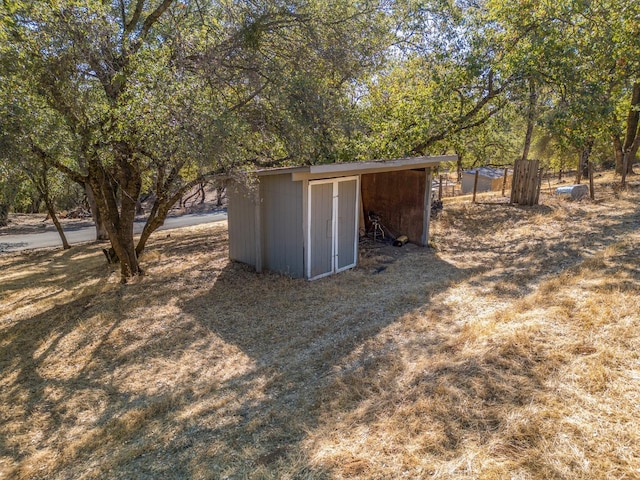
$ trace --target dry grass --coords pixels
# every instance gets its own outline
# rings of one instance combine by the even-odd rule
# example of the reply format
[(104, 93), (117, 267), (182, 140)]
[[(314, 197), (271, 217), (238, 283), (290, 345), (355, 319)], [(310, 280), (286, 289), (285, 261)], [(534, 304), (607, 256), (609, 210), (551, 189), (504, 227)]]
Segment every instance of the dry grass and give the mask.
[(0, 478), (181, 478), (314, 479), (451, 478), (455, 479), (640, 478), (640, 261), (640, 190), (637, 184), (627, 192), (615, 192), (603, 176), (597, 202), (573, 202), (544, 196), (542, 206), (529, 208), (485, 204), (451, 203), (433, 227), (435, 251), (411, 246), (366, 250), (357, 269), (311, 283), (271, 274), (256, 275), (249, 268), (227, 261), (226, 225), (191, 227), (154, 239), (143, 261), (149, 276), (126, 287), (118, 284), (118, 273), (106, 267), (98, 246), (0, 256)]

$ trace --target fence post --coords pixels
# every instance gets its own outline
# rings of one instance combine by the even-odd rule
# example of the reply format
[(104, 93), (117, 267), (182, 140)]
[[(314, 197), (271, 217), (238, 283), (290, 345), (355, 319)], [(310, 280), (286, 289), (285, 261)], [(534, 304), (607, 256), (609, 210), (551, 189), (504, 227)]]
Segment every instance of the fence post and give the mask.
[(591, 200), (595, 199), (594, 185), (593, 176), (593, 169), (592, 162), (589, 162), (588, 167), (589, 182), (590, 196)]
[(539, 160), (530, 160), (528, 161), (518, 160), (515, 164), (511, 191), (510, 204), (516, 203), (520, 205), (533, 205), (538, 204), (542, 176), (545, 169), (539, 168)]
[(476, 203), (476, 196), (479, 173), (479, 171), (477, 168), (475, 174), (474, 178), (473, 197), (472, 202), (475, 203)]
[(533, 204), (536, 205), (539, 203), (539, 198), (541, 189), (541, 185), (544, 172), (544, 168), (539, 168), (537, 179), (537, 185), (534, 202)]
[(515, 203), (516, 193), (516, 189), (518, 188), (520, 175), (519, 174), (519, 159), (514, 162), (513, 170), (513, 174), (511, 187), (510, 202), (508, 203), (512, 204)]
[(441, 200), (442, 200), (443, 190), (443, 175), (440, 175), (439, 178), (439, 184), (438, 199)]
[(508, 172), (508, 167), (504, 169), (504, 175), (502, 187), (502, 194), (503, 198), (505, 196), (505, 192), (507, 180)]

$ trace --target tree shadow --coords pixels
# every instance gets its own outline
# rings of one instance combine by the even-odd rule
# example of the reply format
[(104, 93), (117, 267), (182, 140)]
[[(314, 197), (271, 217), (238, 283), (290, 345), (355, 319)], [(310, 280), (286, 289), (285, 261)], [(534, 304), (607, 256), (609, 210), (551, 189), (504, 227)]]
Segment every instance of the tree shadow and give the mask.
[[(287, 459), (298, 458), (294, 471), (321, 479), (329, 474), (306, 464), (298, 444), (317, 420), (314, 415), (335, 368), (344, 358), (407, 312), (423, 304), (444, 288), (436, 281), (426, 281), (432, 287), (416, 295), (409, 289), (403, 296), (382, 302), (381, 298), (389, 295), (385, 278), (397, 265), (376, 276), (365, 268), (313, 283), (271, 274), (258, 275), (243, 265), (226, 262), (224, 268), (193, 271), (194, 278), (168, 293), (167, 280), (150, 277), (136, 285), (126, 287), (114, 286), (105, 299), (87, 295), (61, 302), (44, 311), (1, 330), (2, 404), (10, 405), (0, 441), (0, 457), (10, 459), (9, 475), (33, 478), (71, 478), (85, 470), (109, 477), (147, 477), (188, 478), (201, 475), (213, 478), (245, 476), (257, 469), (269, 469)], [(464, 275), (424, 249), (419, 255), (425, 279), (435, 270), (454, 279)], [(173, 310), (151, 319), (133, 321), (132, 300), (143, 295), (145, 309), (164, 308), (169, 300), (175, 301)], [(175, 253), (210, 247), (219, 241), (199, 236), (174, 243)], [(73, 253), (64, 253), (65, 258), (53, 258), (41, 268), (45, 278), (67, 261), (74, 262)], [(29, 278), (7, 285), (9, 289), (21, 288)], [(171, 367), (184, 370), (171, 379)], [(39, 438), (27, 447), (24, 442), (34, 435)], [(365, 289), (354, 288), (354, 282), (364, 282)], [(92, 277), (101, 275), (96, 264)], [(105, 461), (90, 461), (105, 455)], [(122, 312), (110, 310), (118, 304)], [(64, 439), (76, 432), (72, 441)]]
[[(568, 213), (563, 210), (567, 205), (560, 203), (553, 205), (540, 205), (532, 207), (519, 207), (506, 205), (474, 205), (458, 211), (445, 221), (455, 223), (463, 215), (467, 224), (471, 224), (475, 236), (461, 240), (455, 237), (443, 240), (443, 250), (457, 252), (463, 262), (476, 266), (482, 272), (472, 284), (477, 287), (480, 283), (493, 284), (492, 294), (505, 298), (515, 298), (530, 293), (542, 279), (577, 267), (608, 247), (616, 244), (626, 234), (640, 227), (640, 205), (629, 213), (613, 217), (613, 221), (602, 224), (599, 214), (592, 212), (593, 203), (571, 204), (574, 211)], [(551, 231), (536, 227), (536, 223), (530, 224), (534, 217), (543, 219), (537, 223), (552, 221), (555, 217), (572, 214), (579, 220), (573, 222), (573, 231), (565, 231), (559, 228)], [(526, 236), (515, 234), (510, 236), (509, 231), (524, 226), (530, 226), (531, 230)], [(491, 232), (501, 233), (500, 239)]]
[[(500, 284), (520, 272), (535, 275), (548, 271), (549, 262), (557, 261), (563, 271), (586, 257), (584, 238), (567, 237), (557, 247), (538, 237), (539, 246), (520, 247), (516, 238), (499, 247), (483, 242), (472, 247), (499, 256), (513, 249), (513, 264), (456, 266), (427, 249), (408, 249), (396, 257), (383, 249), (351, 271), (310, 283), (268, 273), (256, 274), (247, 266), (226, 261), (226, 233), (211, 237), (201, 233), (156, 241), (150, 251), (188, 261), (193, 253), (211, 249), (210, 262), (192, 269), (175, 281), (153, 274), (136, 285), (116, 286), (100, 298), (85, 294), (0, 330), (1, 403), (10, 406), (0, 428), (0, 458), (11, 460), (7, 476), (35, 478), (73, 478), (84, 474), (112, 478), (269, 478), (286, 469), (291, 477), (332, 478), (332, 469), (311, 462), (305, 442), (311, 431), (331, 422), (347, 427), (332, 411), (352, 412), (357, 423), (371, 422), (377, 410), (366, 402), (373, 395), (377, 402), (388, 402), (411, 422), (429, 420), (440, 435), (429, 448), (445, 456), (454, 454), (467, 434), (491, 437), (509, 414), (544, 392), (546, 380), (556, 361), (551, 353), (518, 341), (494, 345), (488, 355), (465, 351), (459, 338), (464, 336), (464, 322), (454, 321), (449, 306), (441, 297), (457, 282)], [(406, 349), (449, 359), (428, 370), (413, 372), (410, 396), (400, 381), (395, 364)], [(65, 274), (70, 287), (86, 253), (70, 250), (42, 263), (40, 276), (56, 276), (69, 261), (75, 267)], [(587, 247), (612, 245), (638, 219), (636, 211), (603, 228)], [(536, 434), (512, 433), (497, 448), (522, 451), (537, 442)], [(102, 258), (76, 281), (80, 282), (104, 278)], [(440, 400), (416, 413), (402, 411), (400, 402), (419, 403), (421, 399)], [(433, 317), (430, 331), (411, 326), (414, 318), (425, 315)], [(504, 294), (515, 298), (534, 288), (532, 281)], [(36, 274), (3, 284), (3, 288), (20, 289)], [(471, 245), (453, 242), (449, 248), (473, 254)], [(631, 262), (627, 273), (631, 282), (638, 279), (638, 268)], [(392, 330), (400, 324), (406, 337), (397, 337)], [(515, 220), (506, 214), (495, 219), (506, 224)], [(523, 212), (518, 221), (525, 221), (530, 213)], [(572, 263), (560, 264), (565, 255)]]
[[(282, 461), (305, 456), (300, 443), (316, 425), (328, 391), (335, 382), (335, 377), (345, 375), (340, 369), (348, 357), (357, 353), (362, 346), (371, 343), (380, 332), (417, 308), (428, 308), (432, 297), (448, 288), (439, 278), (445, 277), (452, 281), (464, 278), (467, 274), (442, 261), (428, 249), (416, 250), (404, 258), (422, 266), (419, 270), (421, 276), (430, 280), (419, 280), (395, 298), (389, 298), (389, 281), (397, 281), (403, 266), (381, 253), (376, 260), (388, 266), (388, 270), (376, 275), (371, 265), (363, 266), (353, 271), (313, 282), (292, 279), (269, 273), (257, 275), (249, 268), (239, 264), (231, 264), (220, 273), (211, 289), (181, 304), (181, 309), (198, 320), (200, 324), (221, 338), (226, 344), (235, 345), (251, 359), (254, 367), (244, 375), (232, 379), (222, 387), (233, 390), (238, 401), (230, 415), (238, 420), (231, 426), (208, 431), (220, 443), (219, 456), (239, 465), (230, 478), (239, 478), (257, 468), (275, 475)], [(300, 469), (316, 478), (330, 477), (329, 473), (314, 470), (308, 465), (301, 465)]]

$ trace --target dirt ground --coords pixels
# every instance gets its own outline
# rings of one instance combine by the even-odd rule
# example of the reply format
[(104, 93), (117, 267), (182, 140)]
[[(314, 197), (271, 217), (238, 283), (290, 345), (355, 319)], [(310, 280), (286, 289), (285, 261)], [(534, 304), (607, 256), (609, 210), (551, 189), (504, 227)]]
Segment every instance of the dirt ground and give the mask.
[(225, 223), (185, 228), (152, 239), (142, 261), (148, 275), (123, 287), (117, 269), (107, 266), (98, 246), (84, 245), (65, 251), (34, 251), (0, 256), (0, 478), (37, 479), (99, 478), (136, 479), (549, 479), (640, 478), (640, 182), (635, 176), (623, 192), (610, 174), (599, 177), (595, 200), (570, 201), (543, 191), (539, 207), (511, 207), (495, 196), (482, 196), (478, 205), (461, 198), (445, 202), (443, 214), (432, 223), (431, 247), (370, 245), (362, 249), (357, 268), (313, 283), (270, 273), (256, 274), (250, 267), (229, 261)]

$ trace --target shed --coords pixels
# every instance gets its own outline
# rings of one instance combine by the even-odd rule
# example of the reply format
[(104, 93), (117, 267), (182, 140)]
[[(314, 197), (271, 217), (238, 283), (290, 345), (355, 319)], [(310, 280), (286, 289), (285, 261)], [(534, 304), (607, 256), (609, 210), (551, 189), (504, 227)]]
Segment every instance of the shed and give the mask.
[[(488, 167), (480, 167), (462, 172), (462, 183), (461, 188), (462, 194), (472, 193), (474, 188), (475, 176), (476, 170), (478, 173), (478, 177), (477, 192), (497, 191), (501, 189), (504, 181), (504, 169), (496, 169)], [(507, 173), (507, 181), (513, 176)]]
[(339, 163), (259, 170), (255, 171), (255, 181), (251, 187), (241, 182), (232, 182), (227, 188), (228, 202), (229, 254), (231, 259), (254, 266), (256, 271), (271, 270), (299, 278), (316, 279), (355, 267), (358, 260), (358, 239), (368, 220), (364, 212), (376, 212), (390, 230), (407, 236), (410, 242), (424, 246), (428, 241), (432, 170), (441, 162), (457, 160), (455, 156), (419, 157), (351, 163)]

